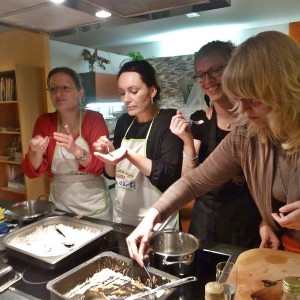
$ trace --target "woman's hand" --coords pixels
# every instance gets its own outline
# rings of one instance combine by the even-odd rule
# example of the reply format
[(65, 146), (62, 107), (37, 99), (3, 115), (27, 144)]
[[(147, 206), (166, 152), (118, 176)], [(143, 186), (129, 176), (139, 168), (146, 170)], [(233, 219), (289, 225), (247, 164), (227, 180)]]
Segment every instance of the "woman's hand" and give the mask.
[(300, 201), (296, 201), (294, 202), (283, 206), (279, 209), (279, 213), (272, 213), (272, 216), (277, 223), (281, 226), (289, 229), (300, 230)]
[(66, 134), (64, 133), (54, 132), (53, 135), (57, 145), (62, 147), (72, 154), (76, 157), (76, 151), (77, 151), (79, 147), (75, 142), (74, 138), (68, 125), (65, 125), (64, 128), (66, 132)]
[(36, 136), (29, 141), (29, 146), (31, 151), (37, 153), (41, 153), (41, 154), (45, 152), (49, 144), (49, 142), (50, 140), (48, 136), (44, 137), (43, 137), (39, 135), (37, 136)]
[(151, 208), (147, 213), (143, 219), (133, 232), (126, 238), (129, 254), (131, 258), (136, 260), (138, 264), (142, 267), (144, 266), (144, 262), (143, 262), (148, 255), (150, 250), (150, 246), (149, 241), (152, 234), (152, 231), (156, 223), (160, 222), (160, 216), (159, 212), (155, 208)]
[[(94, 152), (94, 155), (99, 159), (106, 163), (110, 164), (115, 165), (126, 157), (127, 151), (127, 149), (123, 147), (120, 148), (112, 152), (105, 154), (98, 152)], [(95, 143), (94, 144), (95, 146)]]
[(185, 120), (184, 117), (181, 112), (177, 111), (177, 113), (174, 117), (173, 115), (170, 125), (170, 129), (172, 133), (176, 135), (180, 138), (185, 142), (185, 138), (186, 140), (187, 138), (193, 140), (193, 137), (191, 131), (190, 124), (189, 126), (189, 121)]
[(109, 139), (105, 136), (101, 136), (97, 141), (93, 143), (93, 145), (96, 151), (97, 152), (101, 154), (109, 154), (109, 153), (114, 151), (115, 149), (113, 145)]
[(278, 237), (277, 236), (268, 225), (263, 222), (262, 222), (260, 226), (259, 231), (261, 239), (261, 243), (259, 247), (262, 248), (278, 249), (280, 245), (280, 241)]
[(43, 159), (43, 155), (49, 145), (50, 137), (46, 136), (47, 137), (43, 137), (39, 135), (37, 135), (29, 141), (29, 149), (28, 156), (29, 154), (29, 159), (32, 165), (35, 170), (38, 170), (41, 164)]

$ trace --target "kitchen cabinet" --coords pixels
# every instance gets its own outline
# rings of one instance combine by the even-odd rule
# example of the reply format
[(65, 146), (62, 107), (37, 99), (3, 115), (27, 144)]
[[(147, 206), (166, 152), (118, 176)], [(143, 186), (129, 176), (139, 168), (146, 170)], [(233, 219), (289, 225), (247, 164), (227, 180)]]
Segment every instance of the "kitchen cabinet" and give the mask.
[(42, 75), (43, 69), (39, 67), (21, 65), (17, 65), (14, 69), (0, 71), (1, 82), (11, 82), (6, 84), (1, 85), (1, 95), (6, 97), (1, 97), (0, 104), (0, 198), (8, 200), (19, 201), (27, 199), (37, 199), (40, 195), (47, 194), (47, 185), (45, 176), (35, 179), (30, 179), (25, 177), (21, 169), (21, 162), (24, 154), (27, 152), (33, 129), (37, 117), (43, 113), (43, 92)]
[(106, 100), (106, 101), (119, 99), (119, 96), (117, 88), (117, 79), (116, 74), (111, 74), (91, 72), (85, 73), (80, 73), (82, 80), (83, 86), (85, 90), (85, 103), (91, 103)]

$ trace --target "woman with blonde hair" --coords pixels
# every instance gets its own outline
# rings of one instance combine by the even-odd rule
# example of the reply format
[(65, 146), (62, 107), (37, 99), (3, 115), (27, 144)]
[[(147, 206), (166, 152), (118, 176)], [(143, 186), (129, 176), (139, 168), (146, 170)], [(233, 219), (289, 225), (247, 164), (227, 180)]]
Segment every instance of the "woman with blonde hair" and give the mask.
[(224, 91), (233, 103), (238, 114), (240, 124), (230, 133), (226, 137), (209, 157), (198, 167), (176, 182), (164, 193), (160, 199), (148, 212), (140, 224), (127, 239), (128, 246), (131, 257), (136, 259), (142, 265), (141, 258), (145, 255), (153, 226), (181, 208), (192, 199), (207, 192), (231, 178), (242, 169), (244, 173), (250, 191), (258, 207), (263, 220), (260, 230), (262, 242), (260, 246), (278, 249), (280, 240), (285, 250), (300, 253), (300, 92), (300, 48), (294, 41), (284, 34), (276, 31), (268, 31), (259, 34), (248, 39), (239, 46), (230, 60), (223, 74), (222, 81)]
[[(193, 120), (202, 120), (202, 124), (190, 124), (179, 111), (172, 119), (170, 126), (171, 131), (182, 139), (184, 144), (182, 174), (184, 175), (194, 169), (208, 157), (222, 140), (236, 127), (236, 118), (232, 111), (233, 105), (222, 89), (222, 74), (235, 48), (232, 42), (215, 40), (204, 45), (195, 53), (194, 60), (195, 75), (193, 77), (201, 89), (209, 98), (211, 104), (207, 109), (195, 111), (189, 118)], [(203, 241), (236, 245), (247, 248), (254, 248), (260, 245), (259, 227), (261, 219), (258, 209), (250, 194), (244, 175), (242, 171), (227, 182), (197, 198), (194, 203), (190, 218), (189, 233)]]

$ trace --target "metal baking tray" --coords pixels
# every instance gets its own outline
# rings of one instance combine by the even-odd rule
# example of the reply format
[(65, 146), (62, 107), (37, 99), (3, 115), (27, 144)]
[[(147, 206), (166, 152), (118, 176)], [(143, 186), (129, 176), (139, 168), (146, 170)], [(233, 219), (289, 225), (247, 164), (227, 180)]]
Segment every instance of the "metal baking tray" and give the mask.
[[(55, 269), (66, 265), (95, 248), (98, 245), (100, 237), (113, 229), (112, 227), (104, 225), (95, 224), (91, 222), (66, 216), (53, 216), (35, 222), (29, 225), (27, 225), (8, 234), (3, 239), (3, 243), (5, 244), (8, 254), (17, 258), (46, 269)], [(45, 254), (41, 256), (25, 251), (10, 244), (13, 238), (27, 235), (33, 232), (36, 228), (41, 226), (44, 227), (51, 225), (58, 225), (61, 224), (70, 226), (76, 229), (81, 229), (88, 228), (91, 232), (95, 233), (95, 236), (79, 246), (70, 248), (63, 254), (55, 256), (45, 256)]]
[[(151, 276), (151, 283), (144, 269), (133, 263), (131, 259), (115, 253), (107, 251), (100, 254), (69, 271), (52, 280), (47, 283), (47, 288), (50, 292), (51, 300), (82, 299), (88, 299), (83, 294), (79, 295), (74, 295), (68, 298), (67, 294), (74, 289), (76, 292), (77, 288), (88, 282), (91, 277), (95, 274), (106, 268), (116, 272), (122, 273), (123, 275), (139, 281), (146, 286), (153, 288), (177, 279), (179, 278), (151, 267), (147, 268)], [(104, 292), (108, 299), (112, 299), (110, 296), (112, 291), (108, 290)], [(118, 299), (125, 299), (129, 295), (118, 296)]]
[(9, 265), (5, 263), (0, 262), (0, 293), (22, 278), (22, 274), (18, 272), (15, 272), (13, 268)]

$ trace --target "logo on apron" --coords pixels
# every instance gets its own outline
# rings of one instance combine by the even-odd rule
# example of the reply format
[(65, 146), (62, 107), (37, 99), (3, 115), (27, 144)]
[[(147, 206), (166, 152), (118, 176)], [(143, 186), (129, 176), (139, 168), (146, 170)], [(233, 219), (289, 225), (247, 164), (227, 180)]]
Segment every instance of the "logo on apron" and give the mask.
[(130, 174), (125, 170), (119, 169), (116, 173), (116, 185), (117, 185), (122, 188), (124, 188), (130, 190), (135, 190), (136, 188), (136, 182), (134, 176)]

